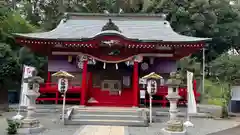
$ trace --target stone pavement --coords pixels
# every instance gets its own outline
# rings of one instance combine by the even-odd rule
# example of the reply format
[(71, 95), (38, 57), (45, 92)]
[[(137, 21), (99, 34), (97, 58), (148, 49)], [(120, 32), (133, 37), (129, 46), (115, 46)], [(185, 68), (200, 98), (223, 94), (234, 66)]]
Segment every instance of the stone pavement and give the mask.
[[(210, 119), (196, 118), (192, 118), (191, 121), (194, 125), (194, 127), (192, 127), (188, 128), (187, 133), (188, 131), (188, 135), (206, 135), (212, 133), (217, 132), (231, 128), (239, 125), (240, 123), (233, 119), (227, 120), (218, 120)], [(165, 128), (165, 122), (169, 119), (165, 117), (162, 117), (160, 118), (161, 122), (155, 123), (148, 127), (128, 127), (128, 131), (129, 135), (162, 135), (161, 130), (164, 126)], [(226, 134), (227, 135), (232, 135), (230, 134)], [(220, 134), (220, 135), (224, 135), (224, 134)], [(181, 119), (184, 120), (184, 118)]]
[[(189, 128), (188, 131), (188, 135), (208, 135), (206, 134), (213, 135), (236, 135), (232, 133), (227, 133), (224, 130), (231, 128), (233, 129), (230, 131), (235, 131), (239, 134), (239, 128), (232, 128), (237, 126), (240, 124), (240, 119), (236, 120), (235, 118), (226, 120), (202, 119), (204, 118), (191, 118), (192, 123), (195, 125), (193, 128)], [(94, 130), (89, 130), (95, 126), (84, 128), (87, 126), (71, 125), (65, 126), (61, 123), (60, 122), (59, 118), (60, 112), (56, 112), (58, 113), (38, 113), (36, 116), (40, 121), (42, 125), (46, 128), (45, 132), (44, 132), (40, 134), (31, 134), (34, 135), (84, 135), (79, 133), (81, 132), (79, 131), (83, 131), (85, 130), (92, 131)], [(154, 123), (151, 126), (147, 127), (120, 127), (108, 128), (108, 126), (103, 127), (100, 129), (96, 129), (100, 132), (103, 129), (109, 132), (112, 131), (116, 131), (122, 135), (123, 129), (124, 131), (124, 135), (163, 135), (160, 133), (161, 129), (161, 128), (165, 127), (165, 122), (169, 119), (166, 117), (159, 117), (160, 122)], [(3, 113), (3, 116), (0, 116), (0, 135), (6, 135), (6, 131), (7, 125), (6, 118), (10, 118), (15, 115), (16, 115), (16, 112), (6, 112), (8, 113)], [(93, 133), (91, 134), (84, 134), (86, 135), (94, 135)], [(180, 119), (184, 120), (184, 117)], [(215, 132), (219, 132), (219, 134), (218, 134)], [(74, 133), (78, 133), (79, 134), (74, 134)], [(222, 131), (224, 132), (220, 132), (218, 131)], [(210, 134), (212, 133), (216, 133), (214, 134)], [(231, 130), (226, 130), (229, 131)], [(110, 134), (105, 134), (108, 135)]]
[(93, 126), (87, 125), (89, 126), (85, 126), (81, 128), (73, 134), (76, 135), (125, 135), (124, 127), (122, 126), (99, 126), (95, 125)]
[(207, 135), (239, 135), (240, 133), (240, 126), (239, 126), (232, 128), (228, 129), (218, 132), (210, 134)]

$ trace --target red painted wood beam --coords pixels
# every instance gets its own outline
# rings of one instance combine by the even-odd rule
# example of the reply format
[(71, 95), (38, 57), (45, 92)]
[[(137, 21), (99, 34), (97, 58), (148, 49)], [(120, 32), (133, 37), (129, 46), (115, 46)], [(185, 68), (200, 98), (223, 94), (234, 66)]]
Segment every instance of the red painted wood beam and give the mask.
[(47, 77), (46, 86), (48, 87), (50, 85), (51, 79), (51, 73), (49, 72), (47, 72)]
[(57, 90), (56, 95), (55, 104), (59, 104), (58, 103), (59, 92)]
[[(53, 98), (37, 98), (36, 101), (54, 101), (57, 99)], [(77, 98), (66, 98), (66, 101), (78, 101), (81, 99)], [(63, 100), (63, 98), (59, 98), (58, 100)]]
[(135, 61), (134, 63), (133, 72), (133, 106), (138, 107), (139, 105), (139, 81), (138, 66), (138, 62)]
[(81, 94), (81, 99), (80, 103), (81, 105), (85, 105), (86, 101), (87, 87), (87, 62), (89, 61), (85, 60), (83, 62), (82, 79), (82, 85), (81, 83), (82, 87)]

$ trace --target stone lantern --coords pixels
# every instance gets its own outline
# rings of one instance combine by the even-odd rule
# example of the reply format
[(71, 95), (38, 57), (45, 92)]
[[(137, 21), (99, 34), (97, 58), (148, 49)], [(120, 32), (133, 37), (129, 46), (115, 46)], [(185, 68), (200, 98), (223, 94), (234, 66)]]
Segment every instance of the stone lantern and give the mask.
[(26, 95), (30, 102), (28, 107), (27, 108), (27, 114), (25, 118), (21, 121), (20, 127), (18, 132), (21, 133), (29, 134), (34, 133), (38, 133), (42, 131), (43, 130), (43, 126), (40, 123), (38, 119), (34, 117), (35, 112), (36, 108), (36, 104), (35, 103), (36, 99), (40, 96), (39, 89), (39, 84), (45, 82), (43, 81), (45, 80), (38, 76), (35, 75), (37, 75), (37, 71), (35, 70), (33, 73), (32, 77), (30, 77), (23, 80), (25, 81), (23, 82), (28, 83), (29, 86)]
[(173, 72), (171, 73), (170, 74), (170, 78), (168, 79), (166, 84), (168, 85), (168, 95), (166, 96), (170, 103), (170, 107), (169, 111), (170, 115), (170, 119), (167, 123), (167, 127), (163, 128), (162, 130), (164, 134), (165, 135), (171, 135), (175, 134), (180, 135), (184, 135), (186, 134), (186, 130), (184, 129), (183, 122), (177, 118), (178, 108), (177, 110), (177, 105), (178, 101), (181, 97), (179, 95), (179, 90), (178, 92), (179, 87), (182, 82), (180, 75), (180, 74)]

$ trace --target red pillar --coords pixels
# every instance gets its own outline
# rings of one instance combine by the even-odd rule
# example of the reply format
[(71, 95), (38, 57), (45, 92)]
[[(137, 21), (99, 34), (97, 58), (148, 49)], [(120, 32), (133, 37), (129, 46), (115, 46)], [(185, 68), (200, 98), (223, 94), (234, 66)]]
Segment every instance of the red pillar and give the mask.
[(55, 100), (55, 104), (59, 104), (58, 103), (59, 92), (57, 90), (55, 97), (56, 95)]
[(139, 93), (140, 95), (139, 90), (139, 82), (138, 67), (138, 62), (134, 62), (133, 73), (133, 106), (138, 107), (139, 105)]
[(85, 105), (86, 101), (84, 100), (86, 100), (87, 86), (87, 60), (84, 60), (83, 63), (82, 76), (81, 91), (81, 98), (80, 105)]
[(51, 73), (49, 72), (48, 71), (47, 76), (46, 86), (49, 87), (51, 82)]
[(197, 81), (195, 79), (193, 82), (193, 90), (195, 98), (196, 102), (197, 100)]

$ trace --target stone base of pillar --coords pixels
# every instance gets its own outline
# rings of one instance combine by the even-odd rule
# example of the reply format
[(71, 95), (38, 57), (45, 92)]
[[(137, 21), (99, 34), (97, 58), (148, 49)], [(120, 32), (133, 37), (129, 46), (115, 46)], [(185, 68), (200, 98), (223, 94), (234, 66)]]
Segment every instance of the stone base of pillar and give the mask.
[(18, 133), (21, 134), (29, 134), (36, 133), (40, 133), (44, 131), (44, 127), (40, 124), (39, 120), (32, 118), (34, 119), (23, 119), (21, 122), (19, 130), (18, 128)]
[(179, 132), (175, 132), (169, 131), (164, 128), (162, 130), (163, 135), (186, 135), (187, 133), (185, 128), (183, 131)]
[(186, 130), (183, 125), (183, 122), (179, 120), (171, 120), (167, 122), (167, 127), (162, 129), (163, 134), (166, 135), (186, 135)]

